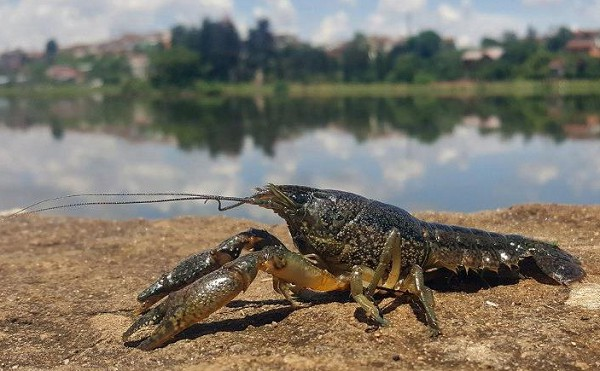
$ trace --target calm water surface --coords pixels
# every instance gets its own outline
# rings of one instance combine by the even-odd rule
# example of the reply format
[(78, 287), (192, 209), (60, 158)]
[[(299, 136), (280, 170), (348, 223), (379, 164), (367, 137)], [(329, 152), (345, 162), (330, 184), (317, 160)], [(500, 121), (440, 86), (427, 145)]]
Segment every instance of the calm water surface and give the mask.
[[(254, 187), (270, 182), (302, 184), (352, 191), (415, 211), (424, 210), (474, 211), (530, 202), (589, 204), (600, 203), (600, 101), (598, 97), (457, 100), (421, 98), (385, 99), (211, 99), (164, 102), (152, 102), (123, 98), (93, 97), (61, 100), (1, 99), (0, 107), (0, 210), (17, 208), (45, 198), (81, 192), (137, 192), (170, 191), (248, 195)], [(138, 206), (87, 207), (67, 210), (64, 214), (105, 218), (162, 217), (217, 214), (216, 205), (196, 201)], [(226, 214), (273, 222), (278, 220), (270, 211), (243, 206)]]

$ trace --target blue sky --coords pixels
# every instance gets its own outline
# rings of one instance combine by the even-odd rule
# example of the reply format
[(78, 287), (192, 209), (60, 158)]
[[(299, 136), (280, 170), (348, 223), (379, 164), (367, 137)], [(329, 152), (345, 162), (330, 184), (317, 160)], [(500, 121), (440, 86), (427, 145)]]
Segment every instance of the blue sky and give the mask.
[(275, 32), (296, 34), (302, 39), (316, 44), (329, 45), (351, 37), (356, 31), (398, 37), (425, 29), (432, 29), (444, 35), (453, 37), (460, 46), (476, 45), (483, 36), (498, 37), (507, 29), (523, 34), (529, 25), (544, 34), (561, 25), (577, 28), (600, 28), (600, 0), (483, 0), (479, 1), (471, 0), (87, 0), (0, 0), (0, 17), (3, 21), (3, 30), (0, 34), (0, 52), (12, 49), (41, 50), (49, 38), (56, 38), (60, 45), (103, 41), (127, 32), (148, 32), (168, 29), (176, 23), (191, 25), (198, 24), (203, 17), (219, 18), (228, 17), (233, 20), (242, 36), (255, 24), (257, 17), (269, 17)]

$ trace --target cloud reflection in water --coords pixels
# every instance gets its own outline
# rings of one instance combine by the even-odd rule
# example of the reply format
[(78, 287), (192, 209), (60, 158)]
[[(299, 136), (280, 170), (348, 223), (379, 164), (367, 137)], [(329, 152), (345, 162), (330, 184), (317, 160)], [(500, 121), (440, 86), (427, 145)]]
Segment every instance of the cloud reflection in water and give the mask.
[[(270, 182), (303, 184), (352, 191), (415, 211), (426, 209), (468, 211), (508, 206), (525, 202), (600, 203), (600, 147), (596, 141), (580, 141), (568, 140), (558, 143), (545, 137), (516, 135), (507, 139), (498, 134), (482, 135), (477, 128), (467, 125), (458, 125), (432, 143), (424, 143), (396, 132), (360, 141), (351, 134), (332, 126), (317, 128), (277, 142), (274, 147), (274, 156), (267, 156), (250, 137), (244, 137), (240, 155), (210, 154), (207, 149), (181, 150), (167, 142), (130, 141), (108, 134), (67, 131), (60, 141), (54, 140), (45, 126), (36, 126), (23, 131), (0, 126), (0, 210), (27, 205), (40, 199), (81, 192), (141, 192), (168, 191), (248, 195), (254, 187)], [(197, 215), (217, 215), (216, 205), (195, 202), (69, 209), (66, 214), (105, 218), (166, 217), (190, 214)], [(269, 222), (278, 220), (271, 212), (249, 207), (231, 210), (226, 215), (251, 218)]]

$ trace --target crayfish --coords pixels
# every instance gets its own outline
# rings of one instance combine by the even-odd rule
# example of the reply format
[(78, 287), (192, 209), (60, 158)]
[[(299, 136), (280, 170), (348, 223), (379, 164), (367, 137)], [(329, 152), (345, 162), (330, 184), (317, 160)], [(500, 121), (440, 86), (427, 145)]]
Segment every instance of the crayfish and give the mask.
[[(426, 286), (424, 273), (442, 268), (455, 272), (460, 269), (501, 273), (503, 268), (517, 269), (522, 259), (531, 259), (544, 274), (561, 285), (582, 279), (586, 275), (577, 259), (555, 245), (517, 235), (507, 235), (476, 229), (426, 222), (416, 218), (401, 208), (343, 191), (318, 189), (303, 186), (270, 184), (248, 197), (230, 197), (207, 195), (190, 195), (192, 199), (217, 200), (221, 211), (248, 203), (272, 210), (286, 221), (297, 252), (290, 251), (274, 236), (263, 230), (251, 229), (229, 238), (216, 247), (189, 257), (140, 293), (137, 299), (141, 304), (137, 312), (140, 316), (122, 336), (125, 342), (142, 327), (157, 325), (152, 334), (138, 345), (139, 349), (149, 350), (163, 346), (184, 329), (203, 320), (248, 288), (260, 270), (272, 275), (274, 289), (294, 305), (294, 294), (303, 289), (325, 292), (346, 290), (371, 319), (382, 325), (388, 324), (387, 319), (383, 317), (373, 297), (377, 291), (411, 295), (423, 310), (426, 323), (433, 337), (441, 333), (436, 316), (432, 290)], [(234, 205), (221, 208), (221, 201), (235, 201)]]

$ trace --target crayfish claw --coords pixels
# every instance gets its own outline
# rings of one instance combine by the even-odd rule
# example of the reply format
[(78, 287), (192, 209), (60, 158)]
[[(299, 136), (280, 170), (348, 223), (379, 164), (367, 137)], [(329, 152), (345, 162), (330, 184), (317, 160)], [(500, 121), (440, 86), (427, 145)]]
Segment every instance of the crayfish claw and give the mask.
[(248, 286), (256, 276), (258, 270), (255, 256), (247, 255), (223, 267), (202, 277), (191, 284), (169, 295), (165, 301), (139, 318), (122, 336), (126, 341), (132, 334), (143, 327), (154, 324), (159, 324), (152, 334), (138, 345), (138, 349), (151, 350), (162, 346), (180, 332), (192, 325), (199, 322), (228, 303)]
[(178, 265), (169, 272), (164, 274), (158, 279), (138, 295), (137, 299), (141, 304), (133, 313), (140, 314), (145, 312), (154, 304), (170, 293), (178, 290), (190, 284), (196, 280), (216, 270), (235, 259), (240, 255), (242, 250), (258, 251), (266, 246), (282, 244), (276, 237), (265, 231), (252, 228), (227, 239), (222, 242), (216, 247), (190, 256), (181, 261)]
[(164, 305), (160, 305), (147, 312), (141, 316), (123, 333), (122, 338), (124, 342), (130, 341), (132, 335), (139, 331), (140, 329), (154, 325), (158, 324), (164, 317), (166, 309)]

